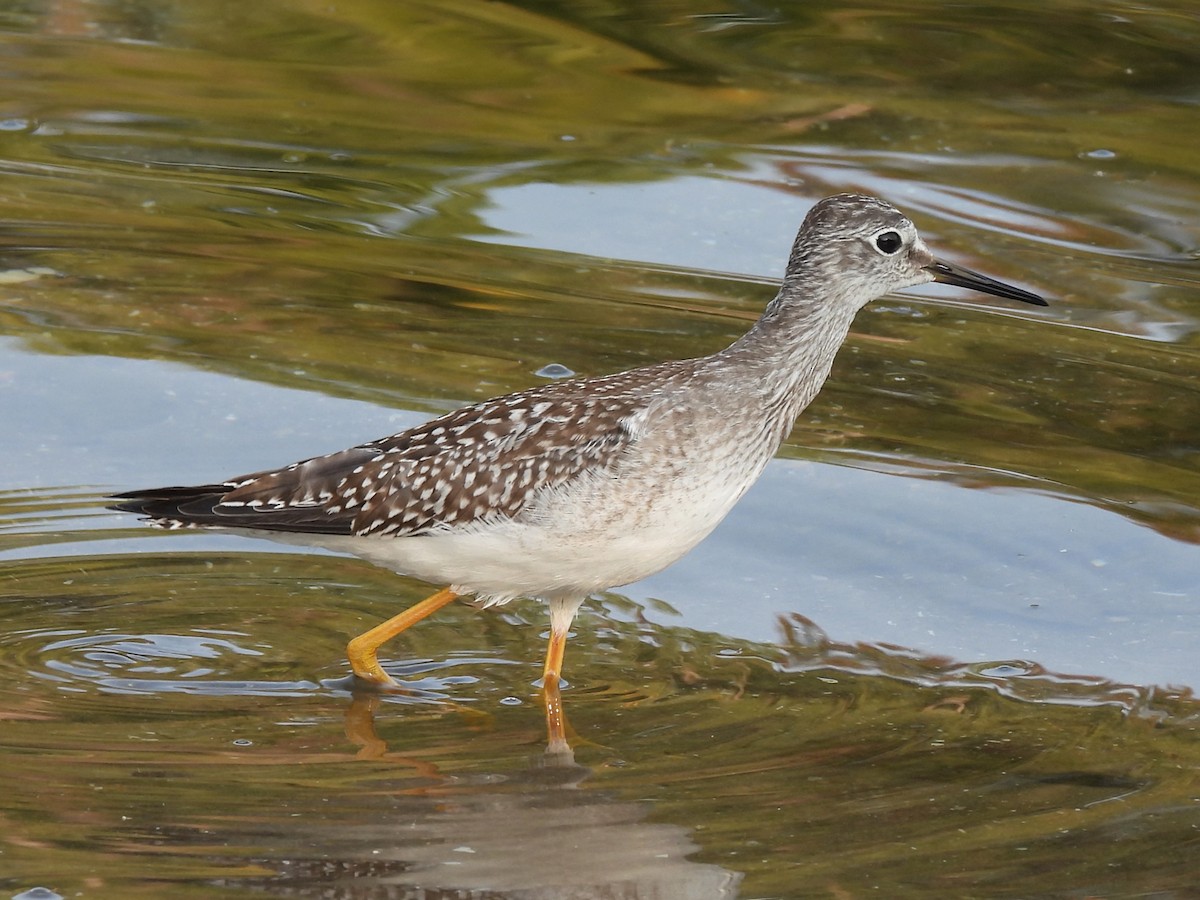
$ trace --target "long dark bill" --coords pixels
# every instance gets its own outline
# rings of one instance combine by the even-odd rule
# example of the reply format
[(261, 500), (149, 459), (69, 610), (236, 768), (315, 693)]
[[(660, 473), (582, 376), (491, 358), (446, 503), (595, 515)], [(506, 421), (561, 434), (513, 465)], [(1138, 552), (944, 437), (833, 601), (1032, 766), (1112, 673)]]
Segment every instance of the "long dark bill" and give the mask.
[(1047, 302), (1040, 296), (993, 279), (960, 266), (936, 260), (926, 267), (934, 276), (934, 281), (958, 286), (1001, 297), (1020, 301), (1039, 306), (1048, 306)]

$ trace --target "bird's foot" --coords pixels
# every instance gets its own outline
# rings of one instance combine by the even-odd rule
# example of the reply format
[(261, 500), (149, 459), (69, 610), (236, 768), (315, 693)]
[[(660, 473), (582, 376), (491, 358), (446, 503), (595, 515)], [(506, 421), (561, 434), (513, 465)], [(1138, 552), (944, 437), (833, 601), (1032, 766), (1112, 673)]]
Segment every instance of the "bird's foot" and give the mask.
[(404, 686), (389, 675), (376, 665), (376, 671), (361, 672), (356, 670), (349, 678), (351, 690), (355, 692), (372, 693), (390, 693), (405, 690)]

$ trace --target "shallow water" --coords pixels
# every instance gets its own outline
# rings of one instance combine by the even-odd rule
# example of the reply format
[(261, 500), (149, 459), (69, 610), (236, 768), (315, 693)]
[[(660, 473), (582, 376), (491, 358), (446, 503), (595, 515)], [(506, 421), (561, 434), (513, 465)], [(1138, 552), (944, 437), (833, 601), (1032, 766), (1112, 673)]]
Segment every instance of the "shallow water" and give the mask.
[[(5, 211), (0, 323), (0, 809), (0, 889), (7, 896), (133, 896), (514, 897), (1196, 896), (1200, 555), (1200, 168), (1195, 154), (1200, 25), (1190, 5), (822, 5), (383, 3), (32, 3), (0, 7), (0, 183)], [(758, 485), (712, 537), (674, 568), (586, 604), (567, 653), (566, 742), (550, 745), (537, 689), (546, 613), (532, 601), (485, 613), (451, 606), (382, 651), (406, 694), (364, 698), (346, 690), (345, 641), (430, 589), (354, 559), (231, 535), (156, 532), (102, 507), (112, 490), (216, 478), (313, 455), (400, 429), (471, 400), (539, 383), (553, 364), (586, 375), (717, 349), (746, 327), (771, 295), (797, 224), (812, 201), (838, 189), (878, 192), (907, 210), (940, 254), (1049, 296), (1046, 311), (928, 286), (864, 309), (827, 385)]]

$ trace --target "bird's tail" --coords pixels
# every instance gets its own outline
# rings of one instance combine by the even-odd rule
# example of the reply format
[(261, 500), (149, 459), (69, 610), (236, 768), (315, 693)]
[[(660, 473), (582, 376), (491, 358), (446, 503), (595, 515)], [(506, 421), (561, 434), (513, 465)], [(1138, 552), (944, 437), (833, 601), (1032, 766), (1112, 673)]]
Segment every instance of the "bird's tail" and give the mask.
[(210, 485), (166, 487), (134, 491), (113, 495), (109, 499), (117, 501), (108, 505), (110, 510), (128, 512), (145, 516), (155, 523), (169, 527), (183, 527), (188, 525), (221, 524), (214, 510), (230, 489), (229, 485)]

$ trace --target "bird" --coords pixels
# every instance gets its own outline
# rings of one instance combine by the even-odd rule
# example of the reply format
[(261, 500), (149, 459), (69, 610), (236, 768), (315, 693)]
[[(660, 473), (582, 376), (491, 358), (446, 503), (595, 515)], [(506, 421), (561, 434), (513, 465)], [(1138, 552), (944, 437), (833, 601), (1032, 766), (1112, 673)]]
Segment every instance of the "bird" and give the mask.
[(779, 291), (747, 332), (711, 355), (666, 361), (613, 374), (557, 381), (476, 403), (386, 437), (276, 468), (205, 484), (138, 490), (112, 495), (112, 509), (139, 514), (160, 528), (226, 529), (308, 543), (351, 554), (442, 589), (348, 642), (347, 655), (357, 686), (385, 690), (399, 687), (377, 660), (380, 646), (459, 597), (479, 607), (499, 606), (519, 597), (542, 599), (549, 607), (550, 631), (541, 684), (558, 690), (569, 629), (587, 596), (643, 579), (671, 565), (709, 535), (762, 473), (796, 420), (823, 387), (858, 310), (888, 292), (935, 281), (1041, 307), (1049, 304), (1040, 296), (933, 256), (910, 219), (882, 198), (846, 192), (821, 199), (807, 213), (794, 240)]

